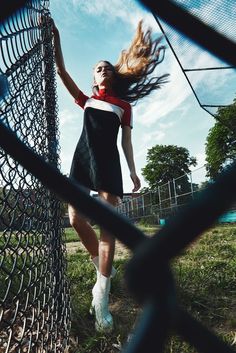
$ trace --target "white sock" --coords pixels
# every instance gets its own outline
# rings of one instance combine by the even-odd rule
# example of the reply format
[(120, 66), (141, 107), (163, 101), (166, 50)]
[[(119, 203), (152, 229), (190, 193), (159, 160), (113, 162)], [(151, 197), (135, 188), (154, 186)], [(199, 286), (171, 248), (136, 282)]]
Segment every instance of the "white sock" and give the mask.
[[(99, 256), (97, 256), (93, 258), (92, 257), (92, 261), (97, 271), (99, 271)], [(112, 278), (116, 275), (117, 271), (112, 265), (111, 274), (111, 278)]]

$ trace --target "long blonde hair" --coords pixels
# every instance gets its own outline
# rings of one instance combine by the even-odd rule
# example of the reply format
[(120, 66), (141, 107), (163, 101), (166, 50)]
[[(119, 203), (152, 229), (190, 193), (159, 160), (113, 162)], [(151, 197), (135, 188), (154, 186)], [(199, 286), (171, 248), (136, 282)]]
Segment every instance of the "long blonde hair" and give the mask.
[(165, 74), (159, 77), (150, 77), (157, 65), (163, 61), (165, 53), (165, 46), (159, 46), (162, 39), (162, 37), (152, 40), (152, 31), (149, 27), (145, 32), (142, 27), (143, 20), (140, 20), (133, 41), (128, 49), (122, 51), (118, 61), (114, 66), (115, 71), (114, 90), (118, 97), (131, 103), (136, 101), (141, 98), (150, 94), (154, 90), (160, 88), (162, 84), (167, 82), (167, 78), (170, 74)]

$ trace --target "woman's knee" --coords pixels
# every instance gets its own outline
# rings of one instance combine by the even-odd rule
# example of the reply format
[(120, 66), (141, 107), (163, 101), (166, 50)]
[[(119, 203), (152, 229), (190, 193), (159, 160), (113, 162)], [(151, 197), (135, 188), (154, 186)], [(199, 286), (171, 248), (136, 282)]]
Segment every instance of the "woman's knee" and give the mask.
[(115, 195), (109, 193), (101, 190), (101, 191), (98, 192), (100, 199), (105, 202), (113, 206), (117, 206), (119, 202), (119, 197)]
[(115, 238), (116, 240), (115, 236), (103, 229), (101, 229), (100, 234), (100, 243), (112, 244), (115, 243)]
[(82, 216), (78, 213), (78, 211), (71, 206), (69, 204), (68, 209), (69, 221), (71, 226), (75, 228), (81, 225), (85, 221)]

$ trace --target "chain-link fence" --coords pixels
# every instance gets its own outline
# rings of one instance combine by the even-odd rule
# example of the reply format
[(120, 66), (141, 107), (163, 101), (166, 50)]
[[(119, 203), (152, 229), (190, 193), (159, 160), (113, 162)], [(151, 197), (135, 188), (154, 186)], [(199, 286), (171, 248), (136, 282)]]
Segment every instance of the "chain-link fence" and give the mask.
[[(226, 107), (233, 103), (235, 96), (236, 66), (221, 60), (207, 51), (191, 42), (184, 34), (179, 32), (169, 23), (163, 20), (157, 11), (155, 18), (168, 43), (168, 45), (172, 51), (197, 101), (202, 108), (210, 114), (218, 119), (217, 112), (220, 107)], [(235, 16), (235, 0), (219, 1), (213, 1), (207, 0), (203, 1), (195, 0), (173, 0), (173, 4), (185, 10), (187, 16), (193, 14), (197, 20), (202, 21), (203, 25), (208, 25), (217, 30), (218, 33), (224, 35), (226, 39), (235, 40), (236, 35)], [(202, 41), (207, 42), (206, 36), (200, 30), (200, 25), (198, 29), (191, 33), (199, 34)], [(214, 41), (209, 40), (206, 44), (216, 46), (220, 45), (220, 41), (215, 37)], [(221, 122), (235, 131), (235, 127), (231, 123)], [(187, 17), (185, 22), (181, 22), (189, 27), (191, 24), (190, 20), (187, 24)], [(217, 89), (219, 80), (221, 83), (221, 89)], [(221, 50), (227, 51), (221, 45)]]
[[(62, 224), (61, 204), (57, 197), (49, 190), (45, 188), (37, 178), (20, 165), (18, 161), (10, 157), (4, 150), (0, 149), (0, 274), (0, 352), (62, 352), (66, 346), (69, 328), (69, 301), (67, 283), (65, 277), (66, 264), (64, 260), (65, 248), (63, 241), (64, 234)], [(26, 1), (26, 5), (2, 23), (0, 29), (0, 78), (4, 93), (0, 103), (1, 118), (5, 125), (12, 129), (22, 142), (54, 166), (58, 167), (58, 129), (54, 66), (53, 62), (51, 33), (46, 21), (48, 13), (49, 1)]]
[(156, 191), (149, 191), (140, 195), (134, 194), (124, 198), (123, 202), (118, 205), (117, 209), (118, 213), (126, 216), (133, 221), (140, 222), (158, 224), (162, 224), (171, 216), (175, 215), (180, 209), (188, 204), (192, 200), (197, 197), (198, 192), (202, 190), (207, 186), (208, 182), (203, 176), (205, 172), (204, 166), (189, 173), (186, 173), (163, 184), (157, 187)]
[[(186, 173), (177, 178), (175, 178), (157, 187), (156, 191), (150, 191), (140, 194), (135, 193), (126, 195), (117, 207), (117, 212), (127, 217), (134, 222), (140, 222), (144, 224), (153, 224), (164, 225), (168, 219), (176, 215), (183, 207), (187, 207), (188, 203), (198, 197), (199, 192), (206, 188), (210, 182), (206, 178), (203, 182), (202, 175), (205, 169), (203, 166), (189, 173)], [(236, 202), (217, 220), (222, 223), (236, 223)]]

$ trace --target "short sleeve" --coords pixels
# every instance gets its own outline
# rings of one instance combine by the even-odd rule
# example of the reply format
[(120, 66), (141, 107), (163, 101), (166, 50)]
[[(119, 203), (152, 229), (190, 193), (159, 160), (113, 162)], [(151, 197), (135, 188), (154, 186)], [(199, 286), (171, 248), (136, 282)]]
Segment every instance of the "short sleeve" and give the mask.
[(121, 120), (121, 124), (122, 128), (124, 126), (131, 126), (129, 127), (133, 128), (133, 114), (131, 105), (128, 103), (127, 102), (125, 107), (124, 108), (124, 112)]
[(84, 108), (86, 102), (89, 97), (85, 95), (82, 91), (79, 90), (79, 94), (77, 98), (76, 100), (75, 98), (75, 103), (79, 105), (82, 108)]

